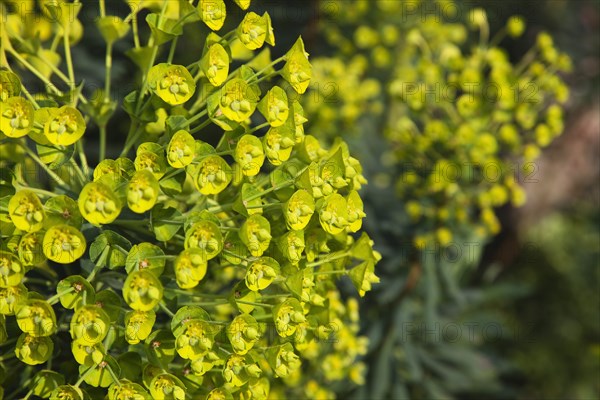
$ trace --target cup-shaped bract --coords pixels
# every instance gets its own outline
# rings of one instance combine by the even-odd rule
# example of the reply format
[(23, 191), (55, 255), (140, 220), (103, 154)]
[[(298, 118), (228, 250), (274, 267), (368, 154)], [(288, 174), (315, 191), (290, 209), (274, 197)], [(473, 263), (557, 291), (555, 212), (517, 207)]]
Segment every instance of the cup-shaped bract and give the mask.
[(254, 112), (259, 100), (259, 96), (254, 87), (248, 84), (245, 80), (239, 78), (235, 78), (226, 82), (220, 90), (220, 95), (219, 106), (222, 113), (226, 117), (237, 122), (242, 122), (249, 118)]
[(302, 94), (308, 89), (312, 75), (312, 68), (310, 63), (308, 60), (308, 54), (305, 50), (303, 41), (300, 37), (285, 56), (286, 62), (281, 72), (282, 77), (292, 86), (297, 93)]
[(245, 277), (246, 286), (253, 291), (265, 290), (275, 279), (278, 275), (280, 271), (280, 266), (276, 259), (268, 257), (260, 257), (252, 262), (248, 267)]
[(194, 181), (199, 192), (204, 195), (217, 194), (221, 192), (228, 186), (232, 179), (232, 170), (228, 163), (221, 157), (216, 155), (212, 155), (203, 158), (198, 166)]
[(51, 338), (46, 336), (34, 336), (23, 333), (18, 337), (15, 349), (15, 353), (18, 359), (29, 365), (37, 365), (46, 362), (52, 356), (54, 348), (54, 344)]
[(200, 250), (202, 257), (207, 261), (217, 256), (223, 248), (224, 240), (220, 230), (216, 223), (206, 220), (199, 220), (192, 225), (186, 232), (185, 241), (185, 245), (186, 249), (195, 248)]
[(330, 234), (335, 235), (344, 231), (348, 225), (348, 208), (346, 199), (337, 192), (326, 197), (321, 203), (319, 209), (319, 218), (322, 228)]
[(255, 50), (263, 46), (265, 42), (274, 45), (274, 36), (272, 30), (270, 15), (266, 12), (261, 16), (253, 12), (248, 12), (245, 16), (243, 20), (238, 27), (236, 31), (237, 37), (248, 49)]
[(72, 263), (82, 257), (86, 249), (86, 242), (82, 233), (76, 228), (72, 226), (63, 224), (54, 226), (47, 230), (43, 238), (43, 251), (45, 256), (52, 261), (62, 264), (67, 264)]
[(149, 271), (145, 270), (140, 270), (138, 271), (134, 271), (129, 274), (123, 285), (123, 296), (128, 305), (134, 310), (143, 311), (150, 311), (162, 300), (163, 292), (163, 287), (159, 279)]
[(72, 339), (79, 341), (82, 344), (88, 346), (92, 346), (103, 341), (108, 333), (111, 323), (109, 316), (102, 308), (96, 305), (84, 305), (77, 310), (73, 316), (70, 323), (70, 332)]
[(239, 232), (239, 236), (241, 240), (246, 246), (252, 255), (259, 258), (268, 248), (270, 244), (272, 236), (271, 235), (271, 229), (269, 221), (264, 217), (258, 214), (253, 214), (247, 219), (241, 227)]
[(227, 79), (229, 72), (229, 66), (230, 62), (228, 53), (220, 43), (213, 43), (207, 50), (201, 61), (201, 67), (204, 74), (212, 86), (218, 87), (222, 85)]
[(288, 227), (293, 230), (301, 230), (306, 227), (315, 211), (315, 203), (313, 197), (307, 190), (299, 189), (287, 201), (284, 206), (284, 215)]
[(199, 248), (189, 248), (182, 251), (175, 260), (173, 268), (175, 272), (177, 285), (183, 289), (187, 289), (195, 287), (205, 277), (207, 270), (207, 264), (206, 253)]
[(287, 121), (290, 111), (286, 92), (280, 86), (275, 86), (268, 91), (266, 95), (262, 98), (257, 107), (258, 109), (272, 127), (277, 127), (282, 125)]
[(16, 192), (9, 201), (8, 206), (8, 210), (11, 220), (16, 227), (21, 230), (27, 232), (33, 232), (38, 231), (43, 228), (46, 215), (42, 204), (38, 196), (30, 190), (25, 189)]
[(197, 6), (197, 10), (199, 14), (201, 19), (211, 30), (216, 31), (220, 30), (225, 22), (226, 16), (226, 8), (225, 4), (223, 0), (200, 0)]
[(80, 212), (85, 219), (94, 225), (108, 224), (114, 221), (120, 214), (122, 206), (119, 198), (109, 186), (101, 182), (90, 182), (84, 186), (79, 196), (78, 203)]
[(44, 125), (44, 135), (47, 140), (54, 145), (67, 146), (74, 144), (84, 135), (86, 128), (85, 120), (79, 110), (71, 106), (63, 106), (59, 108), (51, 109), (49, 116)]
[(154, 207), (160, 193), (159, 182), (153, 173), (145, 169), (135, 172), (127, 185), (127, 203), (129, 208), (135, 213), (142, 214)]
[(219, 327), (207, 321), (200, 319), (192, 319), (184, 322), (182, 331), (176, 338), (176, 342), (175, 343), (177, 352), (182, 358), (192, 360), (196, 359), (203, 356), (213, 348), (216, 334), (219, 332)]
[(236, 354), (244, 355), (249, 352), (260, 338), (260, 331), (258, 323), (255, 318), (248, 314), (240, 314), (227, 326), (227, 336)]
[(49, 336), (53, 334), (57, 328), (55, 311), (45, 300), (37, 299), (31, 299), (18, 307), (15, 315), (19, 328), (25, 333), (30, 336), (37, 337)]
[(243, 176), (256, 176), (259, 172), (265, 161), (265, 156), (262, 143), (256, 136), (246, 134), (242, 136), (237, 142), (234, 154), (234, 159), (240, 165)]
[(10, 97), (18, 96), (21, 92), (21, 82), (18, 76), (14, 73), (5, 69), (0, 72), (0, 102), (6, 102)]
[(148, 81), (150, 86), (158, 97), (170, 105), (178, 105), (187, 102), (195, 92), (196, 86), (195, 82), (189, 71), (183, 65), (173, 65), (162, 63), (152, 67), (148, 74)]
[(10, 138), (18, 138), (27, 135), (33, 127), (34, 117), (34, 109), (31, 103), (27, 100), (21, 97), (10, 97), (5, 101), (0, 103), (0, 132)]
[(186, 386), (174, 375), (166, 373), (162, 373), (153, 378), (149, 386), (152, 399), (157, 400), (185, 400)]
[(280, 346), (274, 347), (267, 350), (267, 358), (276, 375), (281, 378), (284, 378), (288, 376), (298, 369), (299, 369), (302, 363), (298, 355), (294, 351), (293, 346), (289, 342)]
[[(26, 301), (27, 297), (27, 289), (22, 283), (18, 283), (13, 286), (4, 286), (0, 284), (0, 314), (5, 315), (13, 315), (20, 304)], [(2, 262), (2, 254), (0, 251), (0, 265)]]
[(148, 392), (140, 385), (136, 383), (123, 379), (122, 379), (117, 382), (115, 382), (109, 387), (108, 392), (108, 400), (152, 400), (152, 398)]
[(7, 288), (19, 285), (24, 277), (26, 271), (20, 260), (15, 255), (10, 252), (0, 250), (0, 287)]
[(277, 332), (282, 337), (288, 337), (294, 334), (299, 324), (305, 322), (306, 320), (302, 306), (298, 300), (294, 298), (290, 298), (276, 306), (273, 310), (273, 318)]
[(124, 322), (125, 326), (125, 338), (129, 344), (136, 344), (146, 339), (151, 333), (156, 319), (156, 315), (154, 311), (150, 310), (151, 311), (131, 311), (125, 314)]
[(184, 130), (179, 130), (172, 137), (167, 147), (167, 162), (174, 168), (183, 168), (191, 163), (194, 160), (196, 143), (192, 135), (188, 132)]

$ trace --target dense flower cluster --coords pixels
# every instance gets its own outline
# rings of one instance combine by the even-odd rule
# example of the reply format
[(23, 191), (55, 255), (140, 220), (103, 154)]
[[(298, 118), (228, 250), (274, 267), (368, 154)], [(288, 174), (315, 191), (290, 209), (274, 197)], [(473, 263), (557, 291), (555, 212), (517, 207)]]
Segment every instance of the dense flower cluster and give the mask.
[[(365, 1), (350, 1), (324, 10), (336, 10), (335, 23), (324, 23), (324, 36), (343, 56), (335, 58), (319, 58), (315, 60), (315, 87), (322, 101), (334, 94), (336, 102), (314, 101), (314, 96), (306, 96), (305, 105), (318, 129), (333, 136), (341, 126), (350, 132), (367, 108), (378, 113), (386, 102), (384, 137), (391, 149), (381, 156), (381, 162), (394, 170), (383, 181), (393, 181), (417, 232), (414, 238), (417, 248), (435, 242), (445, 245), (452, 241), (453, 231), (466, 227), (484, 238), (497, 233), (500, 227), (493, 209), (509, 202), (517, 206), (524, 203), (525, 195), (520, 183), (535, 179), (535, 161), (543, 147), (548, 146), (563, 130), (562, 106), (568, 98), (568, 89), (558, 74), (571, 70), (571, 61), (567, 55), (558, 51), (548, 33), (540, 32), (533, 47), (517, 62), (513, 62), (498, 44), (507, 37), (518, 38), (525, 30), (525, 20), (516, 16), (509, 19), (503, 29), (491, 38), (486, 13), (480, 9), (471, 10), (462, 23), (456, 23), (460, 16), (446, 14), (463, 8), (446, 1), (436, 1), (429, 5), (418, 2), (376, 2), (376, 7), (369, 7)], [(384, 99), (379, 78), (387, 83)], [(372, 17), (381, 22), (375, 26), (367, 24)], [(478, 36), (477, 41), (470, 40), (471, 31)], [(322, 82), (336, 82), (332, 89)]]
[[(365, 213), (358, 191), (366, 181), (359, 163), (342, 140), (323, 148), (317, 139), (303, 132), (307, 119), (297, 98), (308, 86), (313, 72), (301, 37), (284, 56), (272, 62), (267, 44), (276, 45), (269, 15), (247, 12), (235, 30), (222, 34), (227, 11), (224, 1), (149, 1), (132, 3), (128, 17), (108, 16), (101, 0), (97, 26), (106, 42), (109, 61), (114, 42), (133, 36), (135, 46), (127, 53), (143, 72), (140, 88), (126, 96), (123, 107), (132, 119), (121, 156), (111, 160), (105, 157), (107, 122), (117, 106), (110, 98), (110, 66), (107, 62), (107, 83), (99, 101), (86, 98), (75, 85), (70, 47), (82, 38), (84, 28), (76, 15), (92, 3), (40, 2), (40, 16), (9, 2), (0, 4), (8, 19), (1, 32), (0, 63), (0, 165), (2, 169), (0, 207), (0, 314), (1, 370), (24, 377), (25, 389), (7, 380), (3, 386), (24, 395), (55, 399), (204, 399), (253, 399), (332, 396), (326, 387), (336, 381), (362, 382), (362, 365), (354, 360), (366, 351), (366, 339), (358, 336), (358, 300), (341, 298), (335, 283), (345, 274), (362, 297), (378, 279), (373, 270), (380, 257), (368, 236), (360, 231)], [(187, 23), (207, 32), (204, 50), (196, 62), (186, 66), (173, 63), (174, 51)], [(86, 129), (94, 123), (100, 130), (100, 161), (91, 169), (84, 147)], [(30, 93), (18, 77), (16, 66), (27, 69), (46, 84), (47, 93)], [(203, 141), (200, 133), (211, 124), (223, 132), (217, 144)], [(147, 46), (140, 45), (139, 13), (144, 7), (149, 31)], [(159, 63), (159, 45), (171, 44), (168, 59)], [(61, 68), (58, 44), (63, 43), (66, 73)], [(233, 70), (234, 61), (249, 57), (250, 61)], [(235, 0), (240, 9), (247, 10), (251, 1)]]

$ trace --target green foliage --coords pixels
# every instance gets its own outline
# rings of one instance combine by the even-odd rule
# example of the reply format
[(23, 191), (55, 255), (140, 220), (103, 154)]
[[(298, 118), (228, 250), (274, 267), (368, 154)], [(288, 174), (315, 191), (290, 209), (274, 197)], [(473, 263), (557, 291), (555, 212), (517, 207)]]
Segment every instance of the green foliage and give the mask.
[[(38, 15), (14, 2), (0, 2), (2, 14), (0, 57), (0, 164), (2, 171), (0, 266), (0, 370), (18, 378), (2, 382), (9, 395), (58, 399), (235, 399), (331, 397), (333, 389), (362, 383), (363, 366), (356, 358), (366, 352), (366, 338), (358, 336), (357, 296), (342, 298), (336, 283), (345, 274), (362, 297), (378, 279), (373, 268), (380, 258), (367, 234), (358, 235), (365, 215), (358, 191), (365, 182), (360, 164), (341, 140), (323, 148), (314, 137), (304, 134), (305, 116), (298, 97), (307, 90), (313, 71), (301, 37), (280, 59), (272, 60), (266, 45), (276, 45), (269, 13), (231, 12), (222, 1), (129, 1), (130, 13), (123, 18), (108, 14), (103, 0), (96, 3), (39, 1)], [(113, 44), (132, 46), (126, 53), (141, 71), (141, 84), (124, 98), (122, 107), (130, 118), (123, 148), (118, 159), (106, 159), (107, 125), (118, 105), (111, 97)], [(77, 18), (97, 5), (100, 12), (95, 25), (106, 44), (105, 87), (91, 98), (84, 95), (71, 49), (80, 41), (86, 44), (88, 27)], [(187, 28), (199, 29), (205, 48), (189, 66), (174, 61), (178, 42), (191, 39)], [(100, 132), (99, 160), (83, 146), (94, 124)], [(20, 82), (27, 70), (45, 85), (40, 92)], [(211, 124), (222, 132), (219, 142), (211, 142), (203, 135)], [(251, 1), (235, 1), (245, 11)], [(238, 27), (223, 33), (227, 21)]]

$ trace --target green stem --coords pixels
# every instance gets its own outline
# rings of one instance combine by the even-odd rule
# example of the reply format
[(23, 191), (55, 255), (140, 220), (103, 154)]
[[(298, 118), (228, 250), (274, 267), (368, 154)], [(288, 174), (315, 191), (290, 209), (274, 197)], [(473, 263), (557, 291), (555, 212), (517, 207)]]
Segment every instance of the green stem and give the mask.
[(177, 44), (178, 40), (178, 37), (176, 36), (171, 43), (171, 44), (167, 60), (167, 63), (171, 64), (173, 60)]
[(166, 312), (170, 317), (174, 317), (175, 315), (166, 305), (164, 301), (160, 301), (159, 306), (162, 310)]
[(62, 292), (60, 292), (51, 297), (46, 300), (50, 305), (52, 305), (58, 302), (59, 299), (63, 296), (67, 294), (69, 294), (75, 291), (75, 288), (73, 287), (70, 288)]
[(21, 146), (30, 157), (53, 179), (58, 184), (62, 186), (67, 186), (65, 182), (53, 171), (46, 165), (43, 162), (26, 144), (20, 143)]
[[(70, 32), (70, 25), (66, 24), (64, 28), (65, 34), (63, 39), (65, 58), (66, 63), (68, 72), (70, 92), (74, 92), (75, 90), (75, 78), (72, 59), (71, 50), (70, 40), (69, 36)], [(76, 106), (76, 100), (71, 99), (71, 102)], [(71, 96), (74, 94), (72, 93)]]
[(307, 263), (306, 266), (308, 268), (312, 268), (323, 264), (350, 256), (350, 252), (344, 252), (344, 253), (333, 255), (329, 257), (323, 258), (325, 259), (320, 259), (316, 261), (311, 263)]
[(74, 386), (77, 387), (79, 387), (84, 381), (87, 377), (97, 366), (98, 365), (94, 365), (90, 367), (89, 367), (80, 377), (78, 381), (76, 382)]
[(103, 251), (100, 256), (97, 262), (89, 276), (85, 279), (89, 282), (92, 282), (99, 270), (101, 270), (104, 266), (106, 259), (110, 250), (110, 246), (107, 246)]
[(239, 300), (234, 300), (238, 303), (242, 304), (251, 305), (259, 307), (272, 308), (274, 307), (274, 305), (263, 303), (251, 302)]

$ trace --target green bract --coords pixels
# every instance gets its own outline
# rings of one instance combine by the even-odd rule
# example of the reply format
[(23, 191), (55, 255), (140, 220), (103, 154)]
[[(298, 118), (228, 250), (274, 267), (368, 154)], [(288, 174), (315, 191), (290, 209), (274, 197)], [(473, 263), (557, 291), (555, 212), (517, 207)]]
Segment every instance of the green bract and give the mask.
[(229, 71), (229, 64), (230, 62), (228, 53), (222, 45), (218, 43), (213, 43), (208, 49), (202, 59), (201, 64), (203, 72), (211, 84), (216, 87), (221, 86), (227, 78)]
[(123, 285), (123, 295), (124, 299), (131, 308), (138, 311), (150, 311), (159, 303), (163, 295), (163, 286), (156, 276), (149, 271), (145, 270), (137, 270), (139, 271), (134, 271), (129, 274)]
[(127, 203), (129, 208), (136, 213), (143, 213), (153, 208), (160, 194), (159, 183), (153, 173), (147, 170), (139, 170), (134, 173), (127, 186)]
[(86, 249), (86, 240), (78, 229), (69, 225), (64, 224), (62, 225), (56, 225), (47, 230), (43, 238), (43, 254), (49, 259), (58, 263), (65, 264), (71, 263), (82, 257)]
[(56, 329), (56, 318), (53, 308), (44, 300), (29, 300), (19, 306), (15, 314), (19, 328), (26, 334), (33, 337), (37, 337), (50, 336)]
[(250, 290), (255, 291), (266, 289), (274, 280), (278, 275), (280, 271), (279, 263), (275, 259), (268, 257), (260, 257), (249, 265), (246, 273), (245, 280), (246, 285)]
[(17, 138), (27, 135), (29, 131), (33, 128), (34, 110), (30, 102), (23, 98), (19, 97), (11, 97), (0, 103), (0, 132), (1, 132), (8, 137)]
[(74, 314), (70, 324), (70, 333), (72, 338), (82, 344), (88, 346), (92, 346), (101, 342), (106, 336), (110, 327), (110, 318), (103, 309), (96, 305), (86, 305), (79, 308)]
[(44, 209), (40, 200), (34, 192), (27, 190), (23, 190), (16, 193), (11, 198), (8, 204), (8, 210), (12, 223), (19, 229), (28, 232), (38, 231), (42, 229), (45, 217)]
[(242, 172), (245, 176), (254, 176), (258, 174), (265, 160), (264, 150), (260, 139), (252, 135), (245, 135), (241, 137), (237, 143), (234, 155), (235, 160), (240, 165)]
[(78, 201), (79, 209), (83, 217), (89, 222), (96, 225), (112, 223), (119, 215), (121, 210), (121, 201), (116, 195), (110, 187), (103, 183), (99, 182), (91, 182), (86, 185), (80, 193)]
[(50, 110), (48, 118), (44, 125), (44, 134), (46, 139), (52, 144), (66, 146), (76, 143), (83, 135), (86, 129), (86, 125), (82, 115), (76, 108), (69, 106), (63, 106), (63, 107)]
[(270, 232), (271, 230), (270, 225), (268, 220), (262, 216), (257, 214), (253, 214), (247, 219), (241, 227), (239, 232), (239, 236), (241, 240), (246, 246), (251, 254), (256, 257), (260, 257), (266, 250), (269, 246), (272, 237)]
[(195, 155), (194, 153), (196, 144), (194, 138), (187, 131), (181, 130), (175, 133), (171, 139), (167, 148), (167, 159), (170, 165), (175, 168), (183, 168), (192, 162)]
[(195, 91), (196, 85), (188, 70), (184, 66), (178, 65), (158, 64), (149, 71), (149, 82), (150, 86), (154, 91), (156, 95), (160, 97), (163, 101), (171, 105), (176, 105), (185, 103), (191, 98)]

